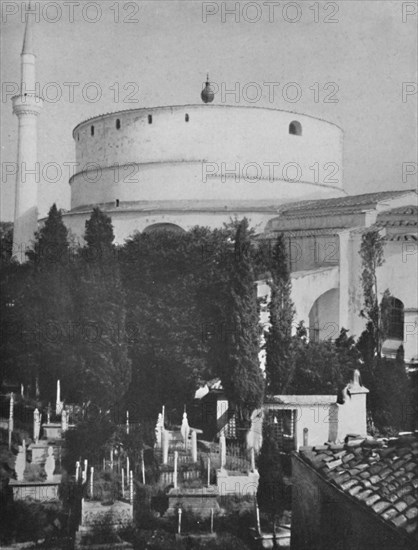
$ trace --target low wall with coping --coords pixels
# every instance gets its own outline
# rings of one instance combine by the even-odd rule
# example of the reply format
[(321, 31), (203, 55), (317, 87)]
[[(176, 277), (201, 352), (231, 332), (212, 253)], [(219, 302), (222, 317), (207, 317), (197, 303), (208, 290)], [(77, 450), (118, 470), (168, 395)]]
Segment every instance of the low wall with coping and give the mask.
[(242, 474), (238, 475), (232, 475), (226, 470), (217, 470), (217, 485), (219, 496), (225, 496), (234, 494), (243, 496), (250, 495), (256, 495), (258, 487), (259, 478), (259, 474), (257, 471), (251, 472), (246, 475)]

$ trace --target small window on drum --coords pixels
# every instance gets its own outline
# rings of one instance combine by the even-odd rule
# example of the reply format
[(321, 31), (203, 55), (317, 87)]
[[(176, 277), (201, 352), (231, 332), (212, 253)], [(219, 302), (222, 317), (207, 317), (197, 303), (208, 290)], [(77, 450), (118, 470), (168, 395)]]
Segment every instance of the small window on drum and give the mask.
[(189, 114), (185, 114), (185, 122), (189, 122)]
[(152, 115), (148, 115), (148, 124), (152, 124), (153, 120)]
[(289, 134), (294, 135), (301, 136), (302, 134), (302, 125), (297, 121), (292, 121), (289, 126)]
[(116, 119), (116, 128), (118, 131), (121, 127), (121, 124), (120, 119)]
[(115, 202), (115, 206), (118, 207), (119, 207), (119, 201), (120, 203), (119, 199), (116, 199)]
[(93, 125), (91, 127), (91, 136), (94, 136), (95, 129)]
[(78, 132), (77, 137), (77, 141), (81, 140), (80, 139), (80, 136)]

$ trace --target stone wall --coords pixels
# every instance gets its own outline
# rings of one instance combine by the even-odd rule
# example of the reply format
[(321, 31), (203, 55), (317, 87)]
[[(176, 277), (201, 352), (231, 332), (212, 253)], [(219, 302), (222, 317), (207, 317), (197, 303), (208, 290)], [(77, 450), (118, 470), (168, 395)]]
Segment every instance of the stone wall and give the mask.
[(219, 496), (236, 495), (246, 496), (251, 495), (256, 495), (258, 487), (259, 475), (257, 471), (248, 473), (247, 475), (231, 475), (225, 470), (217, 470), (217, 485)]

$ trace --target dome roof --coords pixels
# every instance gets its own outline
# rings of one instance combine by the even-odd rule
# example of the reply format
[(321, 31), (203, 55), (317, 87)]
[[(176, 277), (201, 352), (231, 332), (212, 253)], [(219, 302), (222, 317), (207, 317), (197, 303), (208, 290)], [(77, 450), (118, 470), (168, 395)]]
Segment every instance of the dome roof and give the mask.
[(209, 79), (209, 75), (207, 75), (207, 78), (205, 86), (201, 93), (201, 98), (204, 103), (210, 103), (213, 101), (214, 97), (214, 92), (213, 88), (210, 83)]

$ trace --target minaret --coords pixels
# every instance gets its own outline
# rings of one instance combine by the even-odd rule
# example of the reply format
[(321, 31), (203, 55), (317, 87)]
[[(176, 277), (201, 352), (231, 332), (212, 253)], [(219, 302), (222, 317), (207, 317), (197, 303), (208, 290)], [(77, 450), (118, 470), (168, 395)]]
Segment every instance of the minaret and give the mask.
[(22, 263), (26, 261), (25, 251), (30, 248), (37, 228), (38, 211), (37, 202), (39, 171), (37, 164), (37, 119), (43, 105), (43, 100), (36, 94), (35, 65), (35, 55), (33, 51), (33, 24), (32, 19), (35, 12), (30, 13), (30, 5), (26, 17), (26, 23), (24, 39), (21, 57), (21, 82), (20, 95), (12, 97), (13, 112), (18, 118), (18, 141), (14, 223), (13, 242), (13, 256), (18, 262)]

